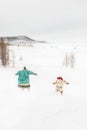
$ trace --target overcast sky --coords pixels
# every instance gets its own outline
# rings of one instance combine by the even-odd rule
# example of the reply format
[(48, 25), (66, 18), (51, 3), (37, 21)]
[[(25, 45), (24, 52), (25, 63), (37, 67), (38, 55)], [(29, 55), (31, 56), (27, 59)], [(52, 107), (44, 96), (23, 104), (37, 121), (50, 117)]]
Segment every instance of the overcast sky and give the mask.
[(29, 35), (31, 36), (35, 34), (44, 34), (48, 33), (48, 34), (57, 32), (60, 33), (71, 30), (86, 30), (87, 28), (87, 0), (0, 0), (0, 35)]

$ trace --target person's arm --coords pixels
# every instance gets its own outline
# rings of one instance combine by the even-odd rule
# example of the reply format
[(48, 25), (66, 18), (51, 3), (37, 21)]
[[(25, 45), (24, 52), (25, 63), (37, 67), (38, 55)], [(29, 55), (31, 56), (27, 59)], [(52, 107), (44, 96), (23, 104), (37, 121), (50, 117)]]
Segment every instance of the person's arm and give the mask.
[(19, 75), (19, 70), (18, 72), (14, 75)]
[(32, 75), (36, 75), (38, 74), (31, 71), (27, 71), (30, 72), (28, 73)]
[(64, 80), (64, 83), (68, 85), (70, 83)]
[(37, 75), (37, 73), (34, 73), (34, 75)]
[(53, 81), (53, 85), (55, 85), (57, 83), (57, 79), (54, 83)]

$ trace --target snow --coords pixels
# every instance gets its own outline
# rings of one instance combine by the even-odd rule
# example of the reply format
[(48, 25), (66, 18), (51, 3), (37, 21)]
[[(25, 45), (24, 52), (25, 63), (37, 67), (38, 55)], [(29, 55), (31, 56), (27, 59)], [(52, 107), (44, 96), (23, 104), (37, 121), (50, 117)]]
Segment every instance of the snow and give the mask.
[[(3, 130), (59, 130), (87, 130), (87, 81), (86, 76), (87, 68), (86, 70), (87, 62), (86, 64), (87, 51), (86, 53), (87, 45), (85, 44), (65, 44), (60, 44), (62, 45), (58, 44), (54, 43), (56, 44), (37, 44), (33, 47), (18, 47), (18, 49), (17, 50), (14, 46), (15, 54), (15, 65), (14, 67), (0, 68), (0, 75), (1, 73), (0, 80), (1, 84), (0, 91), (0, 129)], [(22, 89), (17, 87), (17, 78), (18, 78), (15, 74), (18, 70), (23, 68), (24, 64), (29, 69), (37, 73), (39, 75), (35, 76), (33, 74), (30, 78), (31, 85), (30, 90), (24, 89), (26, 90), (22, 90)], [(51, 83), (55, 81), (57, 76), (60, 76), (58, 75), (62, 75), (64, 79), (68, 81), (70, 83), (68, 86), (66, 84), (63, 89), (65, 94), (61, 95), (55, 91), (55, 86)], [(69, 67), (71, 66), (66, 67), (63, 65), (64, 57), (66, 52), (68, 53), (73, 52), (75, 55), (75, 64), (73, 68)]]

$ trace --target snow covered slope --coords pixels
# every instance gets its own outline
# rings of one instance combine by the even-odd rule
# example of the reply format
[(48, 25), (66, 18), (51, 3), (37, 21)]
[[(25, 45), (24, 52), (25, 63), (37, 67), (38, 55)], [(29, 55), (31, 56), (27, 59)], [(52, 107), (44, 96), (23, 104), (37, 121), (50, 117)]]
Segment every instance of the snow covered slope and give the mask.
[[(71, 45), (50, 44), (51, 45), (41, 45), (33, 47), (18, 48), (18, 50), (15, 50), (15, 46), (14, 49), (16, 52), (15, 57), (15, 67), (13, 68), (0, 68), (0, 83), (1, 81), (0, 89), (0, 130), (67, 130), (87, 130), (87, 81), (86, 76), (87, 70), (86, 68), (87, 64), (86, 60), (87, 56), (87, 52), (86, 51), (87, 47), (86, 43), (83, 47), (83, 44)], [(17, 87), (17, 77), (15, 74), (18, 70), (23, 68), (24, 64), (29, 69), (37, 73), (39, 75), (35, 76), (30, 76), (31, 87), (30, 90), (24, 90), (24, 91)], [(51, 83), (54, 82), (57, 76), (60, 76), (58, 75), (62, 75), (64, 79), (68, 81), (70, 83), (68, 86), (64, 85), (64, 93), (62, 96), (59, 94), (55, 92), (55, 86)], [(69, 67), (71, 66), (65, 67), (63, 64), (65, 54), (70, 52), (74, 52), (75, 56), (75, 64), (73, 68)]]

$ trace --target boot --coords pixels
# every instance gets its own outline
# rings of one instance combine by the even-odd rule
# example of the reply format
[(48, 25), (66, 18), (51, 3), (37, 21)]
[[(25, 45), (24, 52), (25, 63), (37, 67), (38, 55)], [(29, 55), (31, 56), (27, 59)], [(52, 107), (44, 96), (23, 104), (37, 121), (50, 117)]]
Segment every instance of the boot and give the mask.
[(63, 91), (61, 91), (61, 95), (63, 95)]

